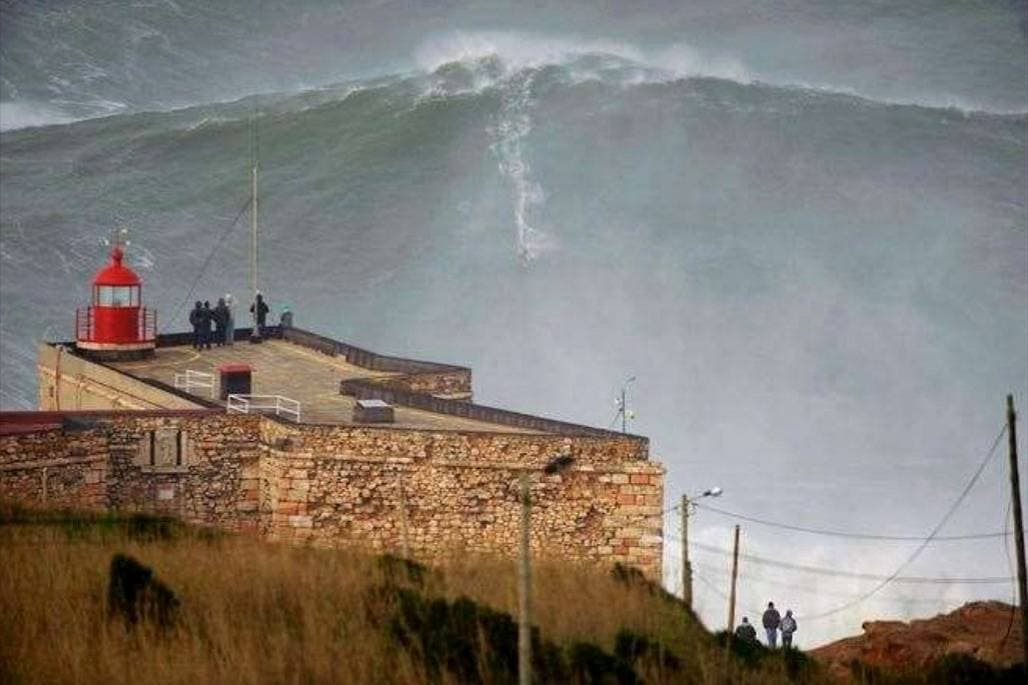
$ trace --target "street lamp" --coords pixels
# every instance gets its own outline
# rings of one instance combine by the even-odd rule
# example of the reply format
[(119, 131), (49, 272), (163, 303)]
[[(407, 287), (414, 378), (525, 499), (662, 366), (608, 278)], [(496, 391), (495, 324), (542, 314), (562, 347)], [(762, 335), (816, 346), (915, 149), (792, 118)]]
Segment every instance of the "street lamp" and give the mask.
[[(519, 478), (521, 513), (521, 530), (518, 579), (519, 585), (518, 681), (520, 685), (531, 685), (531, 597), (530, 538), (531, 507), (530, 494), (530, 474), (528, 469), (522, 469)], [(574, 458), (564, 453), (553, 458), (544, 466), (542, 473), (546, 475), (554, 475), (562, 472), (573, 464)]]
[(682, 566), (682, 585), (683, 600), (688, 608), (692, 609), (692, 571), (688, 551), (688, 520), (690, 509), (695, 501), (707, 497), (719, 497), (724, 491), (719, 487), (715, 486), (704, 491), (700, 494), (695, 496), (683, 495), (680, 507), (681, 512), (682, 554), (683, 559)]

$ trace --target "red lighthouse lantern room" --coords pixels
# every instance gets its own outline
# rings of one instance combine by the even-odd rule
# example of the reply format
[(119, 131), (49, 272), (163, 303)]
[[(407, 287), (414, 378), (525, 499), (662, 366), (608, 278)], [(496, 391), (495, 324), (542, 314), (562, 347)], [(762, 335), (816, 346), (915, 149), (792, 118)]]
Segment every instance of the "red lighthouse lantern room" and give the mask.
[(110, 253), (110, 263), (98, 271), (93, 281), (91, 306), (76, 311), (76, 348), (89, 351), (92, 356), (108, 359), (124, 359), (139, 358), (152, 355), (156, 345), (156, 312), (141, 306), (141, 281), (133, 270), (123, 265), (124, 252), (120, 244), (116, 243)]

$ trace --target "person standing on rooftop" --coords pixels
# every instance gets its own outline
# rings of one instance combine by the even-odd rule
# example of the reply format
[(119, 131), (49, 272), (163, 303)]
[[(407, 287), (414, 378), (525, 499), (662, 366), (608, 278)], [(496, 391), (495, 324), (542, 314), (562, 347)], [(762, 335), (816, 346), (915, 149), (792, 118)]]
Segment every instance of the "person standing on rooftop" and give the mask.
[(196, 301), (194, 309), (190, 311), (189, 322), (193, 329), (193, 348), (197, 350), (201, 350), (201, 333), (203, 313), (201, 301)]
[(234, 344), (234, 314), (233, 309), (234, 303), (234, 299), (232, 295), (227, 293), (224, 297), (226, 307), (227, 315), (225, 327), (225, 344), (230, 346)]
[(203, 349), (211, 349), (212, 325), (214, 322), (214, 313), (210, 308), (209, 301), (204, 301), (202, 309), (200, 313), (200, 344)]
[(257, 292), (254, 304), (251, 305), (250, 312), (255, 314), (256, 324), (259, 333), (263, 338), (263, 332), (266, 325), (267, 316), (270, 310), (263, 297), (263, 293)]
[(219, 298), (218, 302), (213, 311), (213, 316), (215, 327), (215, 345), (220, 347), (226, 344), (227, 325), (230, 314), (224, 298)]

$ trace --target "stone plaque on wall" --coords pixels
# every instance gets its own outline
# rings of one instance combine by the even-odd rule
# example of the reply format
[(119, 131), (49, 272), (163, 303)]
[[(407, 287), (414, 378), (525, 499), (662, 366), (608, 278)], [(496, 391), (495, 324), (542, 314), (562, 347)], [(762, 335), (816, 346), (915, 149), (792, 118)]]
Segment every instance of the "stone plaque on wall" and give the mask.
[(158, 467), (180, 466), (182, 462), (181, 446), (182, 432), (176, 428), (165, 427), (154, 430), (154, 448), (152, 464)]
[(140, 437), (135, 463), (146, 469), (175, 470), (188, 468), (190, 452), (190, 444), (187, 433), (174, 426), (163, 426), (144, 432)]

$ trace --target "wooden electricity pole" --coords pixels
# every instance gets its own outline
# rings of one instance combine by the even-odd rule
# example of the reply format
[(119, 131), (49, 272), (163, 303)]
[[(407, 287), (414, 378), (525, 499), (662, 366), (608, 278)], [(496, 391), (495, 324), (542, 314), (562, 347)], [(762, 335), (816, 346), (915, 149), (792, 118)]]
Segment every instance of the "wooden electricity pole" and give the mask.
[(740, 534), (740, 526), (736, 525), (734, 531), (734, 538), (733, 557), (728, 617), (728, 631), (730, 635), (734, 631), (736, 599), (736, 591), (738, 572), (739, 540)]
[(531, 661), (531, 627), (530, 604), (531, 579), (530, 558), (530, 514), (529, 473), (522, 470), (519, 481), (521, 512), (520, 546), (518, 575), (519, 587), (518, 679), (519, 685), (531, 685), (532, 676)]
[(1013, 396), (1007, 394), (1007, 430), (1008, 436), (1012, 506), (1014, 519), (1020, 608), (1022, 623), (1022, 638), (1023, 654), (1028, 655), (1028, 581), (1026, 581), (1026, 565), (1024, 536), (1017, 456), (1016, 425), (1016, 414), (1014, 409)]
[(405, 559), (410, 559), (409, 533), (406, 497), (404, 487), (402, 474), (398, 474), (397, 479), (399, 494), (400, 517), (402, 542), (402, 554)]
[(681, 501), (681, 534), (682, 556), (682, 590), (683, 602), (688, 609), (692, 610), (692, 571), (689, 556), (688, 537), (689, 499), (687, 495), (683, 495)]

